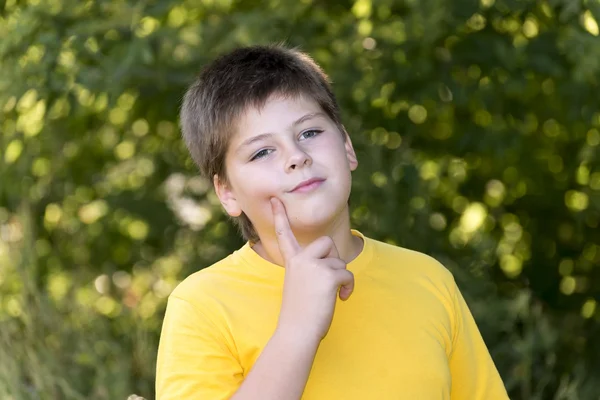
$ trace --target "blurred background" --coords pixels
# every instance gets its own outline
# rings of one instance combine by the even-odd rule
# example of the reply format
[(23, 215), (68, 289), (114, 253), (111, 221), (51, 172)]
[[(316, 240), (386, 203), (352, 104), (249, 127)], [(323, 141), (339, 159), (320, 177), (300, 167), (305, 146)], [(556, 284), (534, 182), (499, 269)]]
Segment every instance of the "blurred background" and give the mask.
[(222, 258), (244, 243), (221, 210), (209, 183), (199, 177), (180, 137), (177, 116), (182, 95), (202, 66), (219, 54), (238, 46), (285, 41), (310, 53), (330, 75), (359, 158), (351, 200), (353, 226), (373, 238), (422, 251), (439, 259), (453, 272), (473, 312), (512, 399), (600, 399), (600, 151), (600, 2), (596, 0), (359, 0), (355, 1), (289, 0), (251, 1), (231, 0), (0, 0), (0, 399), (99, 399), (154, 398), (154, 371), (157, 345), (168, 294), (185, 276)]

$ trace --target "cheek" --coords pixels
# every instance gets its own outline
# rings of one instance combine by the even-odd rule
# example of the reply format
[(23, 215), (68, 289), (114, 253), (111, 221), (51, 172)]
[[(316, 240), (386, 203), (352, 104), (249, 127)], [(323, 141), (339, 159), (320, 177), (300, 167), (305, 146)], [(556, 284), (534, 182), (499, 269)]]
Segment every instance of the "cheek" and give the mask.
[(278, 196), (280, 187), (276, 178), (271, 174), (266, 174), (255, 171), (248, 171), (248, 173), (243, 176), (239, 177), (240, 186), (245, 200), (243, 206), (250, 210), (260, 209), (261, 210), (268, 207), (270, 211), (270, 198), (274, 196)]
[(275, 196), (281, 198), (281, 196), (277, 190), (275, 190), (276, 185), (271, 181), (264, 179), (259, 179), (254, 178), (247, 179), (245, 183), (243, 200), (239, 203), (242, 210), (254, 225), (256, 229), (261, 229), (272, 224), (272, 208), (270, 203), (270, 199)]

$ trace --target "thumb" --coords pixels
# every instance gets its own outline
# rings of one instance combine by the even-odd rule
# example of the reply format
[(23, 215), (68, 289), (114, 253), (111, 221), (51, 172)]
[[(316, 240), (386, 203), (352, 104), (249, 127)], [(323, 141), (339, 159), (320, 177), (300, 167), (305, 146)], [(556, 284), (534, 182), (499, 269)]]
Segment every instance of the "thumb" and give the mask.
[(345, 286), (341, 286), (339, 292), (339, 296), (340, 300), (345, 301), (348, 299), (353, 292), (353, 287), (350, 285), (343, 285)]

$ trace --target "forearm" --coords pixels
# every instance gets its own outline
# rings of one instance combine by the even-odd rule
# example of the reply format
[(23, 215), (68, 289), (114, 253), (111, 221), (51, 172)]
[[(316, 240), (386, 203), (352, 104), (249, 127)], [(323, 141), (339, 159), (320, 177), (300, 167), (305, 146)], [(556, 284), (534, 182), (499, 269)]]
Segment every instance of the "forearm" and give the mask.
[(295, 334), (278, 330), (270, 339), (248, 375), (231, 400), (250, 400), (255, 399), (268, 400), (272, 399), (283, 400), (300, 400), (309, 376), (320, 341), (299, 337)]

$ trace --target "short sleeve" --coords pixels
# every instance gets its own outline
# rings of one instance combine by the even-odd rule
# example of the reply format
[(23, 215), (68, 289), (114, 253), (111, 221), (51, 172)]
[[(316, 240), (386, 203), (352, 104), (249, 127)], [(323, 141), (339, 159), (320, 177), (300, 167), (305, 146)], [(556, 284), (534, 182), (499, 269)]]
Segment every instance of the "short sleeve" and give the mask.
[(478, 400), (504, 400), (509, 398), (503, 383), (469, 309), (457, 286), (453, 281), (454, 291), (453, 297), (454, 321), (453, 343), (450, 358), (450, 367), (452, 379), (451, 400), (467, 399)]
[(156, 399), (161, 400), (184, 399), (188, 400), (201, 399), (221, 400), (230, 398), (240, 386), (243, 379), (243, 369), (224, 339), (222, 331), (218, 329), (217, 325), (191, 304), (184, 300), (170, 295), (163, 324), (157, 358)]

